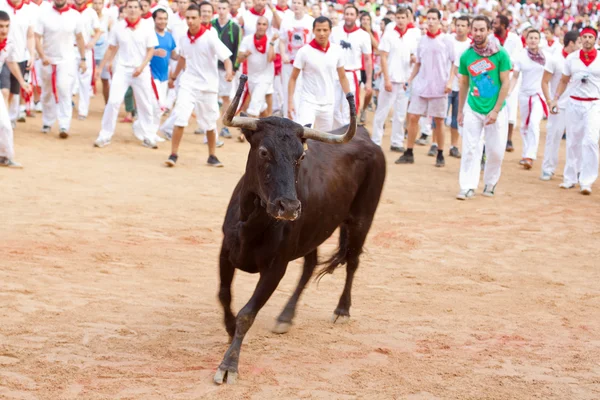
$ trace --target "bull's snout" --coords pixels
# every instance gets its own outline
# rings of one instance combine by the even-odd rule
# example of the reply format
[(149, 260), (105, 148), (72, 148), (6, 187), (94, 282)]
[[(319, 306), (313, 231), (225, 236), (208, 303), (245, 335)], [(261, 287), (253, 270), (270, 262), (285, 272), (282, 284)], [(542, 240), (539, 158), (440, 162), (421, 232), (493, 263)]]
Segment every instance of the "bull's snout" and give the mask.
[(277, 198), (272, 204), (272, 209), (270, 213), (272, 216), (278, 219), (293, 221), (299, 218), (301, 211), (301, 203), (298, 199), (294, 200), (282, 198)]

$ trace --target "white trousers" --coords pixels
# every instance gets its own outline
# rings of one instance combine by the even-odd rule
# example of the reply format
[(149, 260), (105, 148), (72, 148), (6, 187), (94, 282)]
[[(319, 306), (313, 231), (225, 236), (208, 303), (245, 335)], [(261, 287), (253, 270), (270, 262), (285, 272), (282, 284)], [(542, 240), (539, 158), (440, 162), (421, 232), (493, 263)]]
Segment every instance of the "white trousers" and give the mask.
[[(516, 124), (517, 120), (518, 113), (519, 107), (519, 93), (521, 85), (522, 79), (522, 74), (520, 74), (517, 83), (513, 89), (513, 91), (510, 96), (506, 99), (506, 103), (508, 119), (508, 124)], [(510, 76), (511, 80), (513, 74), (511, 71)]]
[(557, 166), (561, 141), (566, 128), (566, 109), (560, 109), (558, 114), (551, 114), (548, 116), (546, 140), (545, 144), (544, 157), (542, 165), (542, 172), (550, 174), (554, 174)]
[(77, 83), (78, 87), (76, 93), (78, 96), (78, 114), (81, 116), (88, 116), (90, 101), (93, 91), (92, 84), (94, 65), (93, 54), (91, 50), (85, 52), (86, 62), (86, 70), (83, 74), (78, 67), (81, 60), (78, 52), (75, 61), (75, 69), (77, 72), (77, 79), (73, 81), (74, 87)]
[(77, 72), (72, 61), (67, 61), (56, 65), (52, 65), (42, 66), (41, 84), (42, 88), (42, 124), (51, 127), (58, 118), (59, 129), (69, 130), (72, 117), (72, 88)]
[[(539, 145), (540, 127), (544, 112), (541, 97), (537, 94), (532, 96), (523, 95), (519, 95), (519, 105), (521, 120), (521, 126), (520, 131), (523, 143), (522, 158), (536, 159)], [(528, 124), (526, 123), (529, 115), (529, 119)]]
[[(579, 181), (580, 186), (591, 186), (598, 177), (599, 159), (600, 119), (600, 101), (591, 101), (589, 102), (570, 99), (566, 109), (567, 127), (567, 162), (564, 173), (564, 182), (573, 184)], [(577, 181), (577, 173), (579, 173), (579, 178)]]
[(404, 123), (406, 116), (408, 104), (408, 98), (404, 89), (404, 83), (392, 83), (392, 92), (387, 92), (384, 87), (379, 92), (378, 106), (375, 113), (373, 124), (373, 131), (372, 138), (373, 142), (380, 146), (381, 144), (384, 132), (384, 124), (390, 111), (393, 107), (392, 131), (391, 145), (397, 147), (402, 147), (404, 140)]
[(157, 99), (152, 86), (152, 75), (148, 66), (138, 77), (132, 77), (134, 68), (118, 66), (114, 72), (110, 89), (108, 103), (106, 104), (102, 120), (102, 127), (99, 135), (99, 139), (106, 140), (110, 140), (114, 134), (120, 106), (123, 102), (125, 93), (130, 85), (132, 87), (138, 113), (139, 126), (141, 129), (140, 135), (147, 139), (151, 140), (155, 137), (158, 127), (155, 122), (155, 111), (157, 107)]
[(0, 157), (5, 157), (9, 159), (14, 159), (14, 146), (13, 131), (11, 123), (6, 105), (4, 101), (4, 96), (0, 96)]
[[(262, 83), (248, 82), (248, 86), (250, 93), (250, 102), (248, 106), (247, 113), (252, 116), (258, 116), (267, 109), (266, 95), (271, 94), (272, 100), (276, 97), (275, 89), (273, 83)], [(279, 77), (275, 77), (276, 81)], [(272, 109), (275, 109), (274, 105)]]
[[(349, 105), (340, 83), (337, 81), (337, 89), (335, 94), (334, 113), (333, 117), (334, 119), (333, 124), (334, 130), (350, 123)], [(357, 96), (358, 86), (359, 88), (360, 70), (355, 71), (346, 71), (346, 76), (349, 82), (350, 92), (354, 94), (356, 103), (358, 104), (359, 100)]]
[(283, 103), (288, 99), (284, 98), (282, 74), (276, 76), (274, 76), (272, 96), (272, 104), (273, 110), (282, 110)]
[(333, 128), (334, 119), (333, 115), (334, 115), (333, 105), (319, 105), (305, 101), (301, 98), (299, 102), (300, 106), (296, 113), (296, 117), (295, 121), (303, 126), (309, 124), (312, 128), (324, 131), (331, 131)]
[(478, 189), (481, 167), (481, 161), (484, 143), (487, 157), (484, 173), (484, 185), (496, 185), (501, 175), (501, 167), (505, 152), (508, 130), (507, 108), (505, 107), (501, 110), (495, 123), (485, 126), (485, 115), (474, 112), (465, 102), (463, 127), (459, 130), (462, 136), (462, 153), (459, 177), (460, 190)]

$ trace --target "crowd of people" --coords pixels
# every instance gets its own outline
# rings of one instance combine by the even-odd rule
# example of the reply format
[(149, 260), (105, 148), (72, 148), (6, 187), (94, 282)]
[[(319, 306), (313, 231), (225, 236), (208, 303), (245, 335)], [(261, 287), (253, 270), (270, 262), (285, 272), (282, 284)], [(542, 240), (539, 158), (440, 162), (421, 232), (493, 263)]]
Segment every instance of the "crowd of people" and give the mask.
[(429, 145), (437, 167), (445, 167), (446, 130), (451, 131), (447, 155), (460, 159), (459, 200), (473, 198), (483, 169), (484, 196), (493, 196), (500, 177), (505, 152), (513, 152), (512, 133), (520, 115), (520, 132), (523, 144), (521, 166), (532, 170), (537, 159), (542, 119), (548, 118), (544, 156), (540, 169), (540, 180), (551, 180), (556, 171), (561, 140), (566, 132), (566, 163), (561, 188), (579, 187), (582, 194), (589, 194), (598, 174), (598, 151), (600, 108), (600, 60), (596, 60), (598, 2), (532, 0), (426, 1), (379, 0), (375, 2), (284, 0), (234, 0), (191, 1), (117, 0), (0, 0), (0, 90), (0, 166), (19, 167), (13, 147), (13, 130), (36, 112), (42, 112), (42, 133), (49, 134), (57, 123), (59, 138), (68, 139), (74, 110), (81, 121), (88, 117), (91, 96), (103, 94), (105, 105), (95, 147), (109, 146), (124, 102), (126, 115), (120, 122), (132, 122), (132, 132), (144, 147), (157, 148), (159, 142), (171, 141), (171, 150), (165, 165), (175, 167), (182, 136), (193, 116), (208, 145), (207, 165), (221, 167), (216, 150), (235, 134), (224, 127), (218, 132), (217, 123), (236, 91), (241, 73), (249, 77), (240, 111), (252, 117), (282, 116), (327, 132), (350, 122), (346, 94), (354, 93), (361, 124), (366, 122), (366, 113), (375, 112), (370, 128), (374, 143), (381, 145), (386, 123), (391, 122), (391, 151), (401, 153), (395, 164), (414, 164), (414, 145)]

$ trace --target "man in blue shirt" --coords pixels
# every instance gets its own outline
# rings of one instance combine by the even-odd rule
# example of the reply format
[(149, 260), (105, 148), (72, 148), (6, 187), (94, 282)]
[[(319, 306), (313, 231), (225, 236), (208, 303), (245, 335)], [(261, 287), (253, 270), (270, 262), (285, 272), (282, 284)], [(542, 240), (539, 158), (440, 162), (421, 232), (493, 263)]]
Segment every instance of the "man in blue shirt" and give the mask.
[(169, 70), (169, 59), (178, 59), (174, 51), (176, 44), (172, 34), (166, 30), (168, 21), (168, 14), (164, 9), (160, 8), (154, 11), (153, 16), (155, 24), (155, 29), (159, 44), (155, 49), (154, 56), (150, 62), (150, 66), (161, 109), (161, 114), (165, 111), (165, 107), (167, 98)]

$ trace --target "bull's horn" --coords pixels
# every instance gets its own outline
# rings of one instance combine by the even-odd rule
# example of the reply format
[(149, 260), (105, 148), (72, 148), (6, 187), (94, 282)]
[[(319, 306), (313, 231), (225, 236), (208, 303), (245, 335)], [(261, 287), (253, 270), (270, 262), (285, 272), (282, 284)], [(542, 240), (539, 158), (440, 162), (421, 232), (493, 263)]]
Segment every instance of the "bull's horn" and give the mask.
[(248, 78), (246, 74), (241, 75), (239, 85), (236, 94), (229, 107), (223, 116), (223, 125), (230, 127), (235, 127), (249, 130), (253, 130), (253, 131), (257, 129), (257, 119), (253, 118), (245, 117), (239, 117), (235, 116), (245, 86)]
[(349, 142), (355, 135), (357, 127), (357, 119), (355, 102), (353, 93), (348, 93), (346, 97), (349, 104), (350, 114), (350, 123), (346, 132), (342, 135), (333, 134), (310, 128), (304, 128), (302, 137), (305, 139), (311, 139), (327, 143), (336, 144), (341, 144)]

